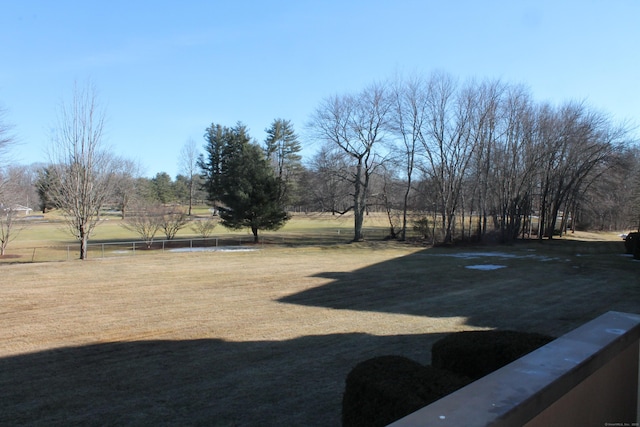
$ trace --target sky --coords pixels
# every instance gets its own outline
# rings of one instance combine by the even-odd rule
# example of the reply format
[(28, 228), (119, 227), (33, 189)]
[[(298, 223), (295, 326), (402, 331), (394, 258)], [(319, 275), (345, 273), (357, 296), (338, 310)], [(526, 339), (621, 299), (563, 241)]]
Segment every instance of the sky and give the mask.
[[(236, 0), (232, 1), (60, 0), (3, 0), (0, 16), (0, 104), (19, 144), (13, 146), (12, 159), (20, 165), (46, 161), (60, 106), (70, 101), (75, 83), (82, 86), (91, 81), (107, 114), (105, 144), (117, 155), (140, 163), (143, 176), (153, 177), (157, 172), (180, 173), (179, 153), (190, 138), (202, 149), (205, 129), (213, 123), (230, 126), (243, 122), (255, 140), (263, 142), (266, 130), (276, 118), (289, 119), (300, 136), (305, 160), (315, 153), (319, 145), (306, 135), (309, 118), (324, 98), (355, 92), (399, 74), (426, 74), (441, 70), (459, 79), (494, 79), (527, 86), (536, 101), (558, 104), (577, 100), (609, 115), (614, 123), (640, 124), (640, 1), (634, 0), (467, 0)], [(637, 128), (631, 133), (637, 140)]]

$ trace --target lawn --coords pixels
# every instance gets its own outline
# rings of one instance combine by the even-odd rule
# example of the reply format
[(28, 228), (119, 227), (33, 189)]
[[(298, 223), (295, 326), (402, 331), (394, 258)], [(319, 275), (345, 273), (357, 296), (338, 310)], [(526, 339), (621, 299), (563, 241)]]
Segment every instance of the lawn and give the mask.
[[(45, 214), (43, 218), (29, 221), (16, 233), (17, 237), (9, 243), (6, 257), (0, 257), (0, 263), (16, 263), (71, 260), (79, 258), (79, 242), (74, 239), (62, 217), (56, 211)], [(340, 242), (345, 243), (353, 239), (353, 217), (350, 215), (312, 214), (294, 214), (292, 219), (282, 229), (275, 231), (260, 231), (260, 241), (267, 244), (323, 244)], [(145, 246), (140, 240), (140, 236), (123, 226), (125, 222), (117, 215), (104, 215), (92, 234), (89, 243), (89, 258), (97, 258), (127, 254), (131, 254), (132, 247), (131, 242), (135, 242), (138, 249)], [(218, 239), (220, 244), (235, 245), (253, 242), (253, 236), (249, 230), (230, 230), (219, 225), (214, 229), (211, 239)], [(372, 214), (367, 216), (366, 226), (362, 228), (366, 239), (381, 240), (388, 234), (388, 220), (384, 214)], [(190, 246), (186, 240), (201, 238), (188, 224), (176, 234), (175, 240), (182, 241), (182, 245)], [(162, 248), (162, 240), (166, 238), (161, 230), (155, 235), (156, 248)], [(207, 217), (200, 211), (198, 218)]]
[[(242, 252), (157, 253), (152, 256), (96, 259), (80, 261), (0, 265), (0, 343), (0, 425), (180, 425), (259, 426), (279, 425), (340, 426), (341, 399), (346, 375), (356, 363), (377, 355), (398, 354), (429, 364), (431, 343), (450, 332), (474, 329), (507, 328), (558, 336), (609, 310), (640, 313), (640, 263), (623, 254), (622, 241), (606, 241), (597, 235), (582, 235), (580, 239), (521, 244), (505, 247), (425, 248), (389, 242), (370, 242), (361, 244), (269, 245)], [(470, 269), (481, 265), (495, 269)]]

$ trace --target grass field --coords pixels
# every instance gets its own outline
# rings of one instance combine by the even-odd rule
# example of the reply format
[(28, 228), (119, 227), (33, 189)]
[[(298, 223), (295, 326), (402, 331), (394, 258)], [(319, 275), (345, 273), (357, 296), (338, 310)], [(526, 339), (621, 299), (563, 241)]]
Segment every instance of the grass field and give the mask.
[[(398, 354), (429, 364), (431, 343), (450, 332), (473, 329), (506, 328), (558, 336), (609, 310), (640, 313), (640, 263), (623, 254), (623, 243), (608, 236), (579, 234), (577, 238), (502, 247), (426, 248), (389, 242), (341, 243), (314, 245), (267, 245), (245, 252), (159, 253), (152, 256), (96, 259), (84, 261), (0, 264), (0, 425), (101, 425), (340, 426), (341, 399), (346, 375), (356, 363), (377, 355)], [(311, 234), (321, 226), (292, 222), (290, 233)], [(334, 222), (325, 229), (336, 231)], [(496, 269), (469, 269), (480, 266)]]
[[(79, 243), (75, 239), (58, 213), (47, 213), (43, 218), (27, 222), (27, 226), (20, 230), (16, 239), (10, 242), (6, 257), (0, 257), (0, 263), (16, 263), (71, 260), (79, 258)], [(277, 231), (260, 231), (260, 241), (267, 243), (309, 244), (344, 243), (349, 242), (353, 237), (353, 217), (349, 215), (313, 214), (296, 214), (284, 227)], [(123, 222), (118, 215), (104, 215), (91, 237), (89, 244), (89, 258), (98, 258), (123, 253), (125, 249), (131, 250), (131, 243), (126, 248), (114, 245), (119, 242), (138, 242), (137, 248), (144, 248), (138, 235), (122, 226)], [(219, 239), (222, 243), (235, 245), (253, 242), (253, 236), (249, 230), (230, 230), (218, 225), (214, 230), (212, 238)], [(388, 225), (386, 217), (380, 213), (367, 216), (366, 225), (363, 230), (365, 237), (380, 240), (388, 234)], [(200, 237), (190, 226), (186, 226), (176, 234), (175, 240), (196, 239)], [(160, 230), (154, 238), (157, 243), (166, 238)], [(200, 212), (199, 217), (205, 217), (206, 213)], [(160, 242), (155, 247), (161, 247)], [(137, 255), (145, 252), (138, 251)], [(104, 248), (103, 243), (108, 246)]]

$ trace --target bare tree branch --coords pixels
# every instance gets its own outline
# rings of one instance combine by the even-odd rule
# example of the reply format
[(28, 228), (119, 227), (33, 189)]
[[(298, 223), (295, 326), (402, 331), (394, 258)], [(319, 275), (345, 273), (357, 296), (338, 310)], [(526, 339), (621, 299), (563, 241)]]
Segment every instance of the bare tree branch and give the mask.
[(184, 173), (188, 180), (189, 202), (187, 215), (191, 217), (194, 196), (195, 192), (196, 179), (198, 174), (198, 159), (200, 154), (195, 141), (190, 137), (183, 146), (180, 152), (179, 162), (180, 170)]
[(98, 103), (96, 90), (91, 84), (82, 89), (75, 84), (71, 101), (60, 106), (57, 126), (51, 150), (52, 194), (57, 206), (64, 212), (69, 230), (81, 244), (80, 259), (87, 259), (87, 242), (99, 221), (101, 208), (112, 197), (114, 181), (113, 166), (113, 157), (104, 147), (105, 114)]
[(317, 109), (312, 120), (311, 127), (317, 139), (333, 144), (341, 149), (352, 161), (349, 171), (353, 185), (354, 235), (354, 241), (359, 241), (363, 239), (362, 230), (366, 208), (370, 179), (375, 170), (382, 162), (382, 157), (377, 149), (384, 139), (387, 122), (391, 108), (391, 104), (387, 89), (384, 85), (372, 85), (356, 95), (336, 96), (325, 99)]

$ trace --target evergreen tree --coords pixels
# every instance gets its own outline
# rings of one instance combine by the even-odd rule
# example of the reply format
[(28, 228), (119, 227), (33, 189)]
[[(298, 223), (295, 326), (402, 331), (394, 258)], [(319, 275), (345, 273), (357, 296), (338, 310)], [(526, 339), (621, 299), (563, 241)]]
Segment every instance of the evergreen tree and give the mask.
[(221, 182), (222, 174), (222, 167), (223, 149), (227, 142), (227, 140), (231, 134), (231, 130), (218, 124), (213, 123), (206, 130), (204, 137), (206, 141), (205, 148), (205, 155), (200, 155), (198, 162), (198, 166), (202, 172), (202, 179), (204, 182), (203, 189), (207, 192), (209, 200), (214, 204), (219, 200), (223, 191)]
[[(239, 123), (235, 128), (227, 128), (216, 125), (209, 128), (205, 137), (208, 141), (206, 148), (208, 158), (203, 156), (200, 161), (210, 202), (221, 204), (217, 207), (219, 211), (222, 225), (233, 229), (250, 228), (254, 236), (254, 241), (258, 242), (258, 230), (274, 230), (280, 228), (289, 218), (279, 199), (279, 182), (260, 147), (251, 141), (245, 126)], [(211, 135), (209, 129), (215, 130)]]
[(37, 178), (36, 185), (37, 191), (40, 201), (40, 208), (43, 214), (57, 207), (57, 206), (52, 193), (52, 188), (54, 177), (51, 168), (45, 167), (37, 171)]
[(155, 200), (156, 200), (163, 204), (166, 204), (174, 201), (175, 199), (174, 189), (172, 180), (169, 174), (165, 172), (160, 172), (151, 180), (152, 184), (154, 196)]
[(278, 198), (284, 206), (289, 203), (294, 199), (298, 180), (302, 170), (301, 158), (300, 153), (301, 149), (301, 145), (290, 121), (282, 119), (275, 119), (270, 128), (266, 129), (267, 137), (265, 141), (265, 152), (267, 159), (274, 169), (277, 178), (279, 182), (279, 193)]

